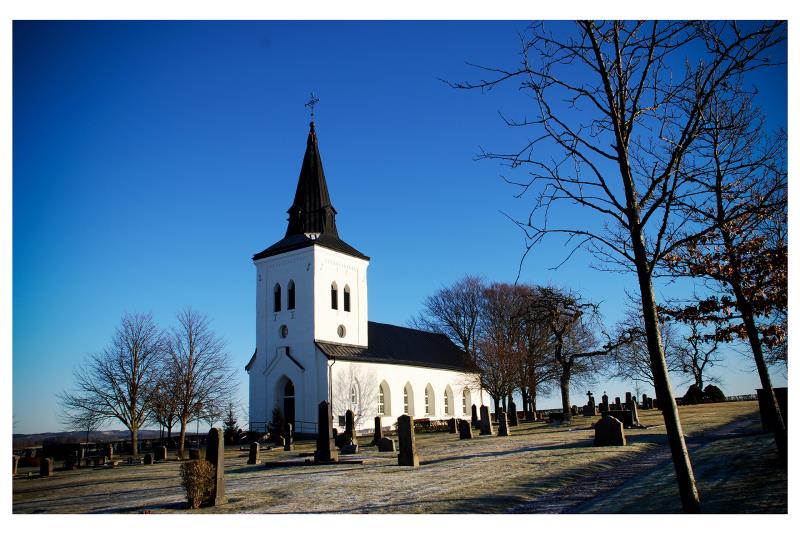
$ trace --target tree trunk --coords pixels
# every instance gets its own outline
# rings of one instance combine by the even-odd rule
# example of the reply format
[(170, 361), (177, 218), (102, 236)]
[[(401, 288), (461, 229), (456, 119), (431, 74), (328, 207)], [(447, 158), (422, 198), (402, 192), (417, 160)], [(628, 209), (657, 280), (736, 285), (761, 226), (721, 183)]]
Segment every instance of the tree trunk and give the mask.
[(566, 368), (562, 367), (562, 372), (560, 376), (559, 382), (562, 402), (563, 418), (564, 421), (571, 421), (571, 408), (569, 390), (571, 375), (570, 371)]
[(700, 513), (700, 498), (680, 422), (678, 410), (671, 388), (659, 328), (657, 311), (650, 273), (647, 264), (644, 245), (640, 231), (632, 230), (632, 234), (645, 328), (648, 349), (659, 408), (662, 412), (677, 478), (683, 511), (687, 513)]
[(179, 458), (184, 459), (186, 458), (185, 451), (185, 446), (186, 430), (187, 424), (185, 418), (181, 418), (180, 421), (179, 444), (178, 453)]
[(755, 321), (752, 307), (737, 283), (733, 288), (737, 301), (737, 306), (742, 315), (742, 319), (745, 326), (748, 338), (757, 368), (762, 387), (767, 397), (767, 410), (771, 412), (774, 423), (774, 433), (780, 459), (785, 464), (788, 458), (787, 428), (774, 392), (766, 363), (764, 357), (758, 330)]
[(138, 455), (138, 428), (131, 427), (130, 430), (131, 436), (132, 452), (132, 456), (137, 459)]
[(530, 419), (529, 401), (529, 397), (527, 388), (521, 388), (521, 395), (522, 405), (524, 413), (523, 415), (525, 420)]
[(531, 404), (530, 412), (534, 420), (536, 420), (536, 412), (537, 408), (536, 401), (536, 396), (532, 395), (530, 399), (530, 406)]

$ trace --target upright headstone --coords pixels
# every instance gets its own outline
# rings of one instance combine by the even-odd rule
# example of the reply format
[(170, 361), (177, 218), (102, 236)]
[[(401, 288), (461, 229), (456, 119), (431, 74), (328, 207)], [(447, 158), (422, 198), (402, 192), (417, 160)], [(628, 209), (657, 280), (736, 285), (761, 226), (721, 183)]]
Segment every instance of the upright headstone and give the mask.
[(518, 416), (516, 404), (512, 400), (509, 404), (508, 421), (509, 426), (518, 426)]
[(480, 427), (477, 408), (475, 404), (473, 404), (471, 410), (471, 423), (473, 428), (475, 429), (479, 429)]
[(12, 476), (17, 474), (18, 465), (19, 459), (19, 457), (15, 455), (12, 455)]
[(472, 427), (469, 421), (465, 420), (460, 420), (460, 425), (459, 429), (461, 434), (459, 435), (460, 439), (473, 439)]
[(498, 436), (509, 436), (510, 432), (508, 426), (507, 414), (502, 409), (498, 411), (498, 423), (499, 425)]
[(322, 401), (318, 407), (318, 432), (316, 446), (316, 450), (314, 456), (315, 461), (320, 462), (334, 462), (338, 461), (338, 451), (336, 450), (335, 443), (332, 431), (332, 414), (330, 406), (327, 401)]
[(284, 451), (294, 451), (293, 438), (293, 425), (290, 423), (285, 423), (284, 428)]
[(381, 420), (381, 416), (375, 416), (375, 423), (373, 441), (376, 445), (378, 441), (383, 437), (382, 432)]
[(643, 393), (641, 399), (641, 408), (643, 409), (647, 409), (647, 399), (648, 399), (647, 395)]
[(622, 446), (626, 445), (626, 441), (622, 422), (611, 416), (605, 414), (595, 425), (595, 431), (594, 446)]
[(640, 425), (638, 415), (638, 411), (637, 406), (635, 400), (630, 403), (630, 410), (629, 410), (631, 413), (632, 425), (638, 426)]
[(112, 461), (113, 459), (113, 455), (114, 451), (113, 444), (110, 443), (106, 445), (106, 448), (105, 455), (108, 459), (108, 461)]
[(395, 440), (385, 437), (381, 437), (377, 442), (378, 452), (396, 452)]
[(605, 391), (601, 398), (601, 402), (600, 409), (601, 413), (603, 413), (609, 411), (609, 406), (608, 397)]
[(456, 433), (457, 421), (455, 418), (450, 418), (448, 421), (448, 429), (449, 433)]
[(482, 405), (480, 408), (481, 419), (480, 420), (480, 435), (492, 435), (493, 433), (492, 423), (489, 414), (489, 410), (488, 406)]
[(154, 461), (153, 459), (153, 455), (150, 453), (146, 453), (143, 460), (143, 464), (146, 465), (152, 465)]
[(249, 452), (247, 464), (250, 465), (257, 465), (260, 461), (260, 446), (259, 442), (255, 441), (256, 442), (251, 442)]
[(166, 461), (168, 457), (167, 449), (168, 448), (164, 446), (160, 446), (155, 448), (155, 460), (158, 461)]
[(417, 454), (416, 447), (413, 421), (409, 415), (403, 415), (397, 418), (399, 444), (398, 465), (402, 466), (419, 467), (419, 458)]
[(215, 472), (215, 479), (210, 502), (213, 507), (227, 503), (224, 474), (224, 435), (222, 430), (213, 426), (209, 431), (206, 452), (206, 460), (214, 466)]
[(615, 397), (614, 409), (617, 410), (621, 410), (622, 408), (620, 397)]
[(53, 476), (54, 462), (52, 458), (42, 458), (40, 462), (40, 476), (45, 477), (49, 477)]
[(630, 409), (630, 405), (632, 401), (632, 396), (631, 392), (626, 392), (625, 395), (625, 409)]
[(354, 423), (354, 413), (348, 409), (345, 414), (345, 432), (350, 436), (352, 444), (357, 444), (355, 424)]

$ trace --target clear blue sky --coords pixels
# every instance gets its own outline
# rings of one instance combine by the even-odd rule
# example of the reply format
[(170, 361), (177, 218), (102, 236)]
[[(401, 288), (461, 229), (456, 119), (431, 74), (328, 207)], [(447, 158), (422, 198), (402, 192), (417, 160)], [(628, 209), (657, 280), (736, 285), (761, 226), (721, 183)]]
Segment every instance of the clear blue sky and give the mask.
[[(150, 311), (163, 327), (187, 304), (207, 314), (227, 344), (241, 381), (239, 396), (246, 403), (247, 381), (244, 369), (255, 344), (255, 281), (251, 256), (282, 237), (305, 146), (309, 111), (303, 106), (311, 90), (320, 97), (316, 128), (341, 237), (372, 258), (369, 272), (370, 320), (403, 325), (418, 311), (425, 296), (467, 273), (501, 281), (514, 281), (523, 244), (520, 233), (499, 211), (525, 215), (527, 202), (514, 199), (496, 163), (473, 161), (478, 149), (518, 146), (521, 133), (504, 128), (496, 111), (519, 111), (526, 100), (513, 86), (486, 94), (452, 90), (438, 79), (475, 79), (476, 73), (465, 62), (507, 66), (516, 63), (522, 22), (15, 22), (14, 29), (13, 412), (16, 432), (58, 431), (56, 393), (72, 385), (71, 370), (89, 353), (103, 348), (126, 311)], [(525, 265), (521, 281), (569, 286), (600, 302), (609, 324), (619, 317), (630, 277), (589, 270), (587, 257), (580, 253), (557, 271), (549, 270), (566, 252), (555, 240), (533, 251)], [(786, 125), (786, 80), (783, 68), (759, 78), (759, 100), (774, 127)], [(727, 393), (751, 393), (758, 383), (748, 357), (731, 353), (725, 368), (715, 369)], [(600, 383), (595, 388), (622, 396), (629, 385)], [(557, 407), (555, 398), (540, 400), (540, 407)]]

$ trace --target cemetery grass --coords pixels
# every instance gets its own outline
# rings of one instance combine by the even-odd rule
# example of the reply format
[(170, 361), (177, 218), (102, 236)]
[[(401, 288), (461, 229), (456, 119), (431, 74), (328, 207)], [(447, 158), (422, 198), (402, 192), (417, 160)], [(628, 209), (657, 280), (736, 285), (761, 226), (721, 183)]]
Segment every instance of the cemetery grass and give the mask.
[[(462, 440), (450, 433), (418, 433), (416, 439), (421, 465), (418, 469), (397, 466), (397, 453), (379, 453), (375, 447), (368, 447), (369, 437), (358, 438), (362, 448), (359, 455), (341, 457), (361, 459), (364, 464), (326, 465), (291, 465), (304, 460), (299, 454), (313, 452), (314, 441), (298, 441), (294, 453), (281, 450), (261, 451), (261, 461), (288, 463), (273, 467), (246, 465), (248, 452), (229, 447), (224, 458), (228, 505), (188, 511), (178, 475), (179, 461), (171, 461), (150, 466), (121, 466), (114, 469), (86, 469), (58, 472), (50, 479), (16, 477), (13, 483), (13, 509), (15, 513), (499, 513), (514, 511), (537, 511), (536, 501), (561, 493), (578, 494), (587, 481), (612, 480), (616, 469), (665, 446), (666, 436), (660, 411), (640, 411), (640, 420), (650, 428), (626, 431), (629, 446), (592, 448), (593, 431), (589, 427), (596, 418), (577, 417), (571, 426), (550, 426), (544, 423), (526, 423), (511, 428), (512, 437), (476, 437), (472, 440)], [(726, 492), (748, 501), (749, 496), (742, 491), (742, 483), (755, 494), (760, 491), (758, 476), (773, 476), (775, 470), (752, 461), (771, 447), (767, 435), (752, 436), (710, 442), (698, 449), (695, 467), (704, 497), (718, 495), (719, 511), (744, 512), (736, 503), (725, 509)], [(619, 488), (611, 487), (588, 503), (580, 503), (573, 511), (601, 512), (676, 511), (670, 463), (638, 478), (642, 486), (626, 490), (626, 495), (639, 491), (650, 506), (640, 510), (632, 499), (609, 500), (598, 509), (589, 507)], [(757, 402), (738, 402), (680, 408), (684, 433), (699, 439), (713, 429), (740, 420), (750, 425), (758, 421)], [(739, 455), (738, 462), (714, 461), (714, 456)], [(786, 487), (773, 498), (786, 502)], [(750, 468), (763, 470), (747, 479)], [(772, 511), (768, 506), (754, 511)]]

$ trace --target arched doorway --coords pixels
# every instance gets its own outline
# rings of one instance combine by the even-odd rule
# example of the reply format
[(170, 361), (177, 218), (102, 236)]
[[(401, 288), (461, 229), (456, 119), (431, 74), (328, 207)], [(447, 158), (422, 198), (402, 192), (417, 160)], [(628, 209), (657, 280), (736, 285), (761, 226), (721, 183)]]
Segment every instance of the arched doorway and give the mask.
[(295, 427), (295, 390), (293, 382), (288, 379), (284, 387), (283, 413), (285, 422), (292, 424), (293, 428)]

